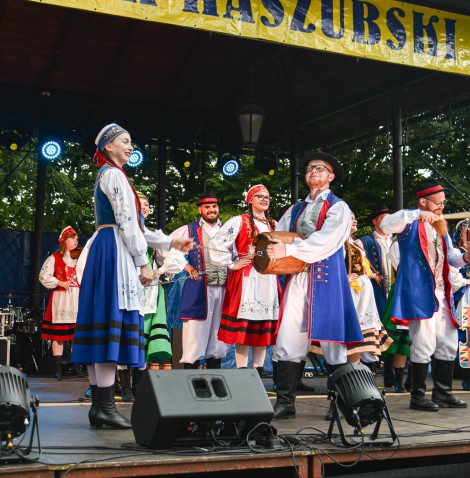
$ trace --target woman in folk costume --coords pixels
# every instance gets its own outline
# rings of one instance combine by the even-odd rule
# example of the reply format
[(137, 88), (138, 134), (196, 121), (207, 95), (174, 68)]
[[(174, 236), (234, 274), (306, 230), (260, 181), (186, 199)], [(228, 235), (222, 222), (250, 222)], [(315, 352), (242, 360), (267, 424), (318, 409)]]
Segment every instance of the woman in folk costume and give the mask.
[(47, 258), (40, 271), (39, 280), (44, 287), (53, 290), (49, 298), (48, 304), (42, 327), (41, 340), (52, 340), (52, 351), (56, 367), (55, 375), (59, 381), (62, 377), (61, 370), (61, 361), (63, 353), (64, 342), (73, 341), (78, 308), (79, 292), (79, 286), (76, 276), (76, 265), (79, 253), (75, 253), (78, 245), (78, 235), (72, 227), (68, 226), (61, 232), (58, 240), (59, 244), (59, 250)]
[[(470, 372), (468, 346), (470, 346), (470, 333), (469, 335), (470, 326), (470, 264), (465, 264), (459, 271), (452, 283), (454, 295), (454, 303), (462, 328), (458, 331), (460, 344), (459, 349), (459, 362), (461, 367), (462, 377), (462, 386), (464, 390), (470, 390)], [(462, 252), (466, 252), (470, 250), (470, 219), (465, 219), (457, 224), (453, 237), (454, 247), (458, 248)], [(465, 344), (467, 344), (467, 349), (465, 354)]]
[[(171, 363), (172, 355), (171, 345), (167, 326), (166, 315), (165, 293), (162, 285), (159, 283), (151, 286), (145, 289), (144, 324), (144, 330), (145, 358), (146, 362), (157, 363), (161, 364), (166, 363)], [(140, 192), (136, 192), (139, 198), (142, 216), (147, 219), (149, 212), (149, 203), (147, 197)], [(159, 273), (156, 269), (155, 255), (152, 253), (152, 258), (147, 254), (151, 268)], [(145, 235), (149, 246), (152, 247), (154, 243)]]
[(351, 234), (345, 243), (346, 256), (345, 258), (351, 292), (362, 333), (364, 338), (364, 342), (348, 345), (347, 355), (348, 357), (348, 363), (358, 363), (361, 358), (361, 354), (373, 358), (378, 356), (389, 347), (392, 341), (387, 335), (381, 323), (375, 299), (373, 286), (370, 277), (374, 274), (366, 257), (365, 250), (358, 245), (353, 239), (353, 235), (357, 232), (357, 221), (353, 212), (352, 215)]
[(396, 393), (404, 393), (410, 389), (410, 374), (408, 374), (405, 382), (404, 377), (405, 368), (407, 360), (410, 356), (411, 339), (409, 335), (409, 327), (405, 321), (399, 324), (395, 324), (391, 319), (391, 313), (395, 291), (395, 279), (399, 264), (400, 258), (399, 246), (396, 239), (392, 244), (389, 250), (389, 254), (392, 270), (392, 284), (389, 292), (385, 310), (382, 319), (382, 323), (389, 337), (394, 341), (383, 355), (388, 355), (393, 356), (394, 388)]
[[(279, 306), (278, 296), (279, 292), (277, 277), (273, 275), (261, 275), (252, 266), (252, 260), (248, 255), (253, 252), (252, 240), (258, 233), (274, 231), (276, 222), (272, 220), (268, 212), (271, 198), (266, 187), (262, 185), (255, 185), (246, 193), (245, 201), (248, 206), (248, 212), (227, 221), (209, 244), (210, 258), (215, 265), (228, 267), (231, 271), (228, 276), (220, 328), (218, 338), (228, 344), (236, 344), (235, 349), (237, 368), (247, 368), (249, 347), (252, 347), (252, 366), (262, 373), (267, 345), (274, 345)], [(232, 247), (234, 254), (238, 254), (239, 260), (233, 262), (229, 251)]]
[[(97, 149), (93, 160), (99, 169), (95, 183), (94, 198), (96, 231), (88, 242), (80, 259), (79, 276), (81, 280), (81, 290), (72, 361), (87, 364), (92, 394), (92, 404), (89, 414), (90, 425), (97, 427), (131, 428), (130, 421), (117, 411), (114, 399), (116, 364), (138, 367), (144, 367), (144, 321), (143, 316), (144, 286), (150, 285), (155, 276), (150, 267), (147, 255), (147, 244), (144, 234), (145, 229), (140, 220), (139, 200), (123, 169), (128, 162), (133, 149), (129, 132), (114, 123), (103, 127), (95, 141)], [(162, 234), (164, 248), (191, 246), (174, 241)]]

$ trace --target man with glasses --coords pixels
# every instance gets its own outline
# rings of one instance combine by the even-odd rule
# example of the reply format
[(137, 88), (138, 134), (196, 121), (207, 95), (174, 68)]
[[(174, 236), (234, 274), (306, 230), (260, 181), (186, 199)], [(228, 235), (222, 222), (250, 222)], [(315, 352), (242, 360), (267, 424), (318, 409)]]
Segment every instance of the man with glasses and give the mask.
[(351, 211), (346, 203), (333, 194), (329, 184), (339, 182), (343, 175), (342, 167), (336, 159), (322, 152), (314, 152), (304, 158), (305, 180), (310, 192), (306, 200), (291, 206), (281, 219), (275, 230), (297, 232), (303, 235), (305, 239), (295, 238), (293, 244), (285, 244), (277, 240), (267, 248), (268, 257), (276, 259), (291, 255), (310, 264), (308, 269), (287, 279), (280, 314), (280, 324), (276, 344), (277, 373), (276, 382), (277, 399), (273, 419), (295, 418), (295, 402), (299, 365), (305, 358), (313, 340), (319, 343), (331, 374), (347, 363), (347, 345), (362, 342), (363, 338), (352, 297), (345, 265), (343, 247), (351, 229)]
[[(380, 226), (386, 234), (398, 233), (400, 258), (391, 313), (392, 322), (399, 324), (408, 322), (412, 343), (410, 351), (411, 391), (410, 408), (423, 411), (437, 411), (441, 408), (465, 408), (467, 404), (452, 394), (452, 385), (454, 362), (458, 345), (457, 334), (458, 324), (452, 298), (452, 289), (449, 277), (449, 265), (459, 268), (470, 262), (470, 252), (463, 253), (453, 247), (442, 215), (446, 202), (444, 189), (435, 179), (425, 179), (416, 185), (417, 209), (402, 210), (384, 218)], [(426, 397), (426, 378), (429, 364), (433, 356), (432, 373), (433, 383), (432, 400)]]

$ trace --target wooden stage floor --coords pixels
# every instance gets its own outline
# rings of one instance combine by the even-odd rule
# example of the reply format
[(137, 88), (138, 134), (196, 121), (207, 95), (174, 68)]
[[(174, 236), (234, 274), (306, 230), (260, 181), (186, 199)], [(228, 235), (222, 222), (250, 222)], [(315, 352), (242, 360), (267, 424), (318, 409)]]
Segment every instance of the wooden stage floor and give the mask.
[[(323, 419), (328, 407), (326, 396), (326, 378), (317, 378), (306, 381), (317, 388), (314, 395), (298, 395), (296, 403), (297, 415), (296, 420), (283, 420), (271, 422), (281, 440), (281, 446), (273, 448), (254, 447), (252, 451), (248, 447), (216, 448), (204, 447), (175, 450), (150, 450), (137, 446), (132, 430), (90, 429), (87, 416), (90, 403), (84, 398), (88, 380), (81, 378), (70, 378), (60, 381), (51, 378), (27, 377), (32, 396), (38, 396), (40, 401), (38, 416), (42, 453), (38, 455), (38, 440), (34, 437), (33, 450), (26, 458), (28, 462), (21, 462), (14, 458), (0, 458), (0, 478), (18, 476), (40, 478), (79, 477), (143, 477), (154, 476), (193, 477), (208, 476), (272, 478), (281, 477), (317, 478), (323, 476), (372, 476), (376, 477), (406, 476), (470, 476), (470, 409), (442, 409), (434, 413), (413, 411), (409, 409), (409, 394), (386, 393), (386, 401), (398, 439), (393, 446), (359, 446), (351, 448), (333, 444), (325, 439), (329, 424)], [(470, 392), (461, 391), (460, 381), (454, 380), (454, 392), (462, 399), (470, 401)], [(117, 405), (123, 414), (130, 417), (132, 404), (122, 403)], [(32, 429), (30, 425), (19, 447), (26, 449)], [(387, 424), (382, 422), (379, 438), (389, 437)], [(353, 429), (343, 420), (345, 434), (352, 437)], [(267, 391), (272, 390), (272, 380), (262, 379)], [(365, 428), (367, 434), (371, 434), (374, 424)]]

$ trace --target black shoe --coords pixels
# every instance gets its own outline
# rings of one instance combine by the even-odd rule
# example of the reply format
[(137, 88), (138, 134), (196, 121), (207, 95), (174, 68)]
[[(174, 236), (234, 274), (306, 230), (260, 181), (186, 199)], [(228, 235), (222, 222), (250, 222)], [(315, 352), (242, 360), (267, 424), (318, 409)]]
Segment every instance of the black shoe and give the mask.
[(405, 386), (403, 382), (404, 378), (404, 368), (395, 368), (394, 370), (395, 374), (394, 387), (396, 393), (404, 393), (407, 391)]
[(266, 370), (262, 367), (256, 367), (256, 371), (257, 370), (260, 377), (261, 378), (273, 378), (273, 374), (270, 372)]
[(95, 416), (95, 426), (99, 427), (105, 425), (117, 429), (130, 429), (132, 426), (129, 420), (117, 411), (114, 399), (114, 385), (107, 387), (98, 387), (99, 407)]
[(422, 411), (427, 411), (434, 412), (439, 411), (439, 407), (438, 404), (433, 401), (429, 400), (424, 394), (424, 396), (418, 397), (412, 397), (410, 401), (410, 409)]
[(88, 414), (90, 425), (90, 426), (98, 428), (102, 428), (102, 424), (97, 422), (96, 419), (96, 415), (99, 408), (99, 402), (98, 387), (95, 385), (90, 385), (92, 403)]
[(221, 369), (221, 363), (222, 359), (220, 358), (216, 358), (210, 357), (206, 359), (206, 365), (207, 369)]
[(450, 361), (446, 361), (437, 359), (434, 359), (432, 365), (432, 373), (434, 384), (432, 395), (433, 401), (443, 408), (466, 408), (468, 404), (464, 401), (459, 399), (454, 395), (452, 393), (453, 372), (454, 366), (454, 360)]
[(276, 403), (274, 409), (274, 414), (272, 419), (274, 420), (281, 419), (291, 419), (289, 418), (295, 419), (296, 413), (295, 407), (294, 403)]
[(274, 412), (273, 419), (295, 418), (295, 402), (299, 368), (299, 364), (295, 362), (285, 361), (277, 361), (276, 379), (276, 391), (277, 399), (274, 408)]
[(467, 408), (467, 402), (459, 399), (454, 395), (452, 393), (448, 394), (442, 394), (438, 391), (434, 390), (432, 396), (432, 401), (437, 404), (441, 408)]

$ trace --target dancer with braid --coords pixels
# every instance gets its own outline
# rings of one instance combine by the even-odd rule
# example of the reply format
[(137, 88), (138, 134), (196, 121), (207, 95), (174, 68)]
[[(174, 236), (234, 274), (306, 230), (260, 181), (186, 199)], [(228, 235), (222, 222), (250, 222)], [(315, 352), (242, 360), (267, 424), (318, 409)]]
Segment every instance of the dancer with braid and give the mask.
[[(276, 225), (269, 215), (270, 196), (266, 187), (260, 184), (252, 187), (246, 195), (245, 201), (248, 206), (248, 211), (227, 221), (209, 244), (211, 258), (214, 264), (227, 267), (231, 270), (228, 276), (221, 323), (218, 338), (228, 344), (235, 344), (236, 362), (238, 368), (246, 368), (248, 364), (249, 347), (252, 347), (252, 365), (262, 374), (267, 345), (274, 345), (279, 305), (277, 275), (261, 275), (252, 267), (252, 259), (248, 256), (255, 249), (252, 245), (253, 238), (259, 233), (273, 231)], [(238, 254), (238, 259), (234, 263), (232, 255), (228, 252), (233, 248), (233, 254)]]

